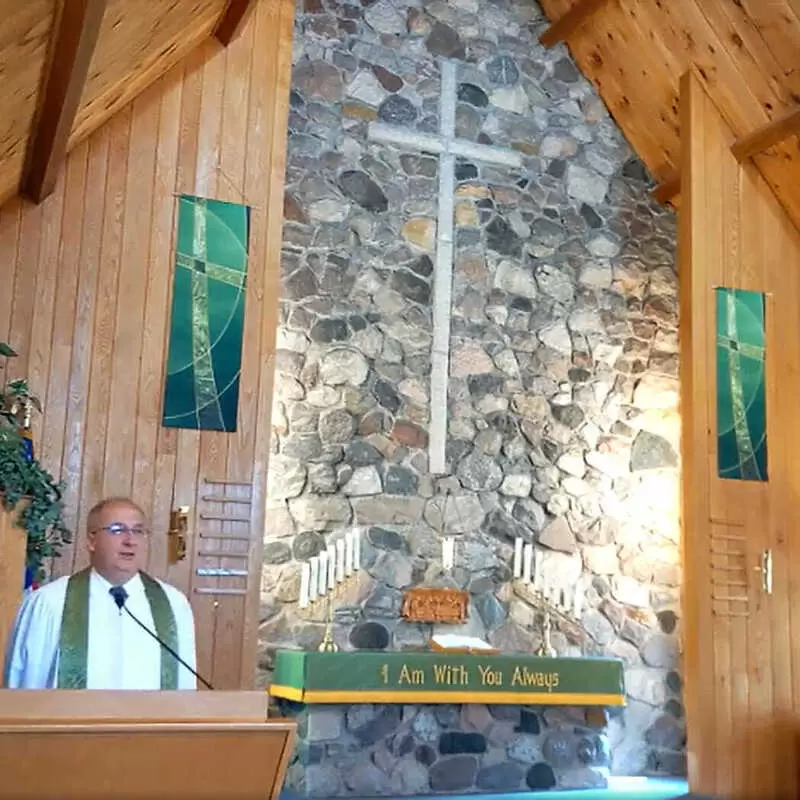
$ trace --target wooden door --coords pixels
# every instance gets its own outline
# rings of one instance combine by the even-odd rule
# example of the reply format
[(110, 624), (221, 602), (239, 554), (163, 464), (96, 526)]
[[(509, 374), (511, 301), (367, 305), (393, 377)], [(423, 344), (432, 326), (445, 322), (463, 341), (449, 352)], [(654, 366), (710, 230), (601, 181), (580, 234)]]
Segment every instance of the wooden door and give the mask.
[[(691, 790), (731, 798), (783, 798), (795, 795), (800, 741), (800, 568), (800, 429), (796, 404), (800, 393), (800, 236), (752, 164), (739, 165), (731, 153), (732, 133), (692, 73), (683, 78), (681, 93), (683, 163), (679, 253), (682, 419), (683, 425), (684, 669)], [(723, 287), (765, 293), (765, 325), (767, 480), (720, 479), (718, 460), (716, 289)]]

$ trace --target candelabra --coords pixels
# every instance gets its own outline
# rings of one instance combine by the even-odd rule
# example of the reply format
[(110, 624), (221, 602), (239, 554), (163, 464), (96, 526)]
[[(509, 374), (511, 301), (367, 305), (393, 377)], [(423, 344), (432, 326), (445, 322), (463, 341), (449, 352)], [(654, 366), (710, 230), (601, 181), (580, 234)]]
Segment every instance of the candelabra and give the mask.
[(361, 565), (361, 544), (359, 532), (354, 531), (348, 533), (325, 550), (302, 564), (299, 605), (301, 609), (309, 608), (315, 617), (320, 607), (324, 607), (325, 631), (322, 641), (318, 649), (323, 652), (336, 652), (338, 648), (333, 639), (333, 617), (335, 609), (334, 601), (344, 593), (356, 577)]
[(551, 636), (554, 620), (572, 632), (578, 638), (583, 652), (585, 643), (585, 632), (580, 622), (584, 599), (585, 586), (581, 579), (569, 587), (561, 587), (554, 583), (547, 574), (544, 563), (543, 552), (517, 538), (515, 542), (515, 552), (513, 568), (514, 574), (513, 589), (515, 593), (539, 611), (542, 616), (542, 640), (536, 655), (551, 657), (555, 656), (556, 652), (552, 645)]

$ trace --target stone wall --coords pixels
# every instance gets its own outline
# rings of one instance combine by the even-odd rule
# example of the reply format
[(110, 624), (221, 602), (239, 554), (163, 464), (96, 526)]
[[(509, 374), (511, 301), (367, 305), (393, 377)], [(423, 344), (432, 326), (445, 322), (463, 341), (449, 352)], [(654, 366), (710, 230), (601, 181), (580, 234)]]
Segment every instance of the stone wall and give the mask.
[[(681, 773), (684, 767), (679, 667), (677, 332), (674, 216), (648, 199), (651, 183), (599, 99), (562, 47), (545, 52), (537, 38), (547, 23), (537, 6), (525, 0), (379, 0), (361, 5), (340, 0), (304, 0), (296, 20), (269, 502), (262, 593), (260, 676), (266, 681), (276, 647), (316, 647), (324, 632), (321, 618), (298, 611), (299, 564), (355, 526), (363, 530), (365, 568), (337, 610), (335, 637), (340, 646), (399, 648), (422, 644), (430, 631), (398, 620), (403, 589), (441, 581), (441, 535), (458, 535), (455, 583), (471, 592), (469, 631), (506, 650), (530, 652), (539, 641), (534, 611), (511, 592), (509, 581), (514, 536), (535, 541), (546, 554), (547, 570), (570, 583), (582, 572), (594, 576), (582, 620), (593, 651), (625, 659), (629, 706), (609, 727), (616, 774)], [(441, 57), (457, 60), (457, 136), (514, 150), (524, 157), (520, 170), (458, 161), (446, 477), (429, 474), (427, 457), (437, 203), (438, 158), (369, 141), (367, 125), (375, 119), (419, 133), (437, 132)], [(576, 644), (556, 634), (556, 649), (575, 654)]]
[(297, 718), (299, 735), (287, 774), (286, 786), (308, 797), (344, 797), (411, 796), (460, 793), (526, 792), (553, 789), (581, 789), (607, 786), (610, 756), (605, 713), (599, 708), (514, 706), (473, 704), (469, 705), (339, 705), (307, 706), (291, 703), (281, 703), (281, 714)]

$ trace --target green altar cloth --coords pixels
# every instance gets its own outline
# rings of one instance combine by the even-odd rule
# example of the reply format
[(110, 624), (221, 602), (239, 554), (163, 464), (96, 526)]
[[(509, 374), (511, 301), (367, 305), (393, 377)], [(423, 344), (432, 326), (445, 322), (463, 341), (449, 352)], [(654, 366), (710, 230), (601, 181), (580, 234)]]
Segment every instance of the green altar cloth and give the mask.
[(313, 652), (281, 650), (277, 654), (273, 682), (269, 689), (271, 696), (308, 704), (361, 703), (471, 703), (586, 706), (625, 706), (623, 665), (621, 660), (604, 658), (552, 658), (523, 655), (432, 652)]

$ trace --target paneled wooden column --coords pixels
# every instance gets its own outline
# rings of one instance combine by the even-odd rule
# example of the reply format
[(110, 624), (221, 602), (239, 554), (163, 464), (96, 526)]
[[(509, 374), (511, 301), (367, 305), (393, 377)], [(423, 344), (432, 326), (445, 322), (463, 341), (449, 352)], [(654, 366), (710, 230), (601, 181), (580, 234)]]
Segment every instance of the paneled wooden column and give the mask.
[[(17, 512), (8, 512), (0, 505), (0, 664), (4, 663), (7, 641), (23, 595), (26, 554), (26, 532), (15, 525)], [(2, 674), (2, 667), (0, 667), (0, 681)]]
[[(778, 799), (796, 795), (800, 684), (800, 616), (791, 609), (800, 607), (800, 426), (797, 422), (797, 399), (800, 391), (800, 236), (754, 166), (738, 163), (730, 149), (734, 138), (693, 72), (682, 79), (681, 92), (683, 170), (679, 252), (683, 486), (682, 511), (684, 555), (684, 672), (691, 790), (728, 798)], [(718, 476), (716, 315), (715, 290), (718, 286), (765, 293), (767, 480), (722, 479)], [(762, 568), (765, 555), (771, 559), (771, 587)]]

